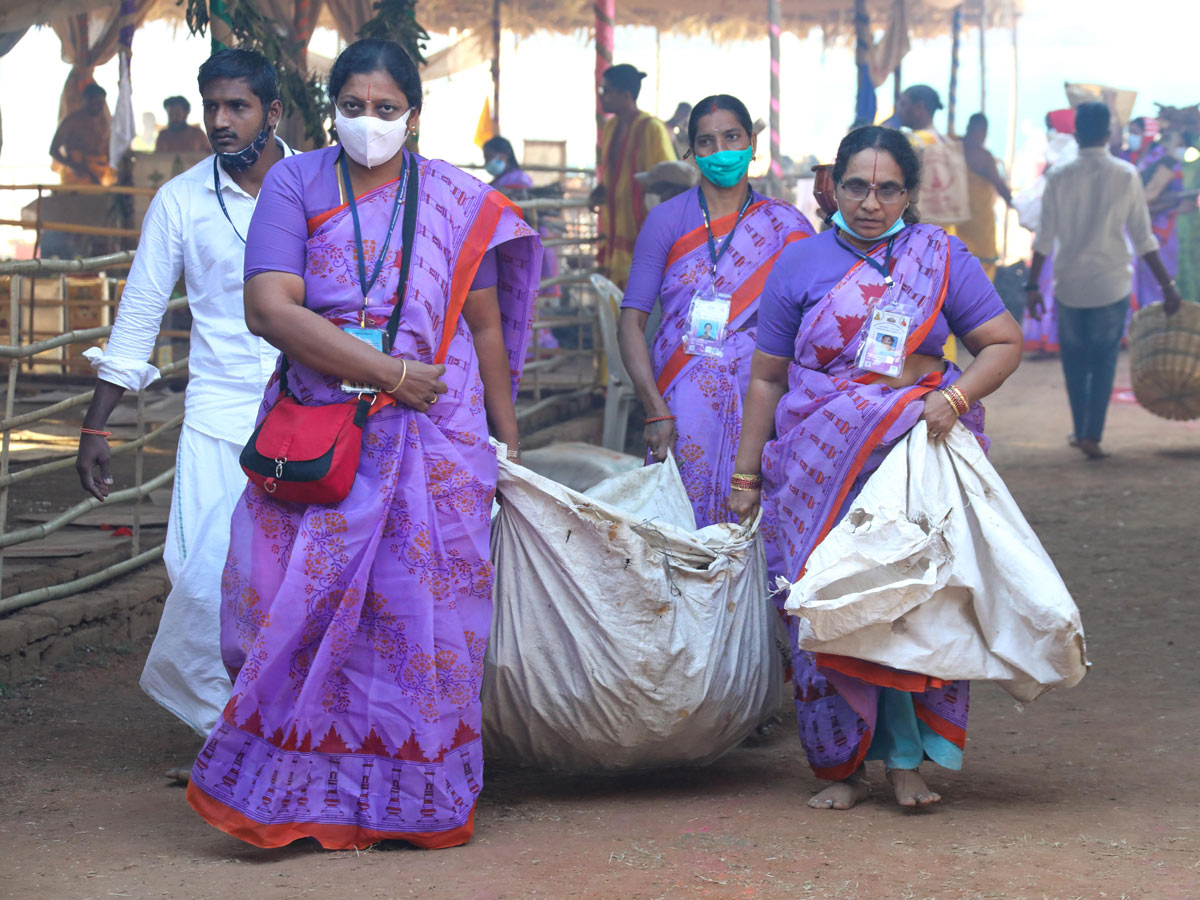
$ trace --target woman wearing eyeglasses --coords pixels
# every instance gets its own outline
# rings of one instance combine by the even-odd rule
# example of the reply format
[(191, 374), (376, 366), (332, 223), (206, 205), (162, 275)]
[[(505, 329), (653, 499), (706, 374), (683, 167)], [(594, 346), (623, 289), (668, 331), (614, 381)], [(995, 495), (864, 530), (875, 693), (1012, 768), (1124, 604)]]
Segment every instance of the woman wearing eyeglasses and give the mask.
[[(748, 168), (757, 147), (751, 117), (740, 100), (726, 94), (707, 97), (693, 108), (688, 125), (688, 143), (702, 174), (700, 184), (652, 208), (639, 234), (620, 316), (619, 337), (623, 362), (634, 383), (645, 414), (645, 435), (650, 459), (660, 461), (673, 449), (699, 526), (734, 520), (727, 504), (728, 486), (741, 429), (742, 402), (749, 380), (760, 294), (764, 283), (784, 247), (814, 233), (807, 219), (790, 204), (759, 195), (749, 187)], [(651, 310), (661, 301), (663, 320), (648, 350), (644, 332)]]
[[(933, 226), (919, 224), (915, 203), (921, 167), (907, 138), (896, 130), (872, 126), (852, 131), (839, 146), (833, 173), (838, 209), (827, 232), (784, 250), (764, 289), (741, 441), (731, 484), (730, 508), (744, 519), (760, 507), (777, 516), (779, 549), (788, 581), (798, 580), (813, 549), (839, 520), (891, 447), (922, 419), (935, 441), (961, 421), (986, 448), (980, 400), (1000, 387), (1020, 363), (1022, 335), (975, 258), (958, 239)], [(881, 759), (900, 806), (927, 806), (941, 799), (923, 781), (917, 769), (926, 758), (952, 770), (960, 767), (966, 731), (969, 683), (944, 681), (851, 658), (803, 652), (797, 645), (797, 619), (788, 617), (801, 742), (817, 777), (833, 782), (808, 802), (813, 808), (848, 809), (867, 795), (864, 761)], [(951, 334), (958, 336), (975, 358), (964, 372), (943, 358), (943, 346)], [(906, 354), (880, 353), (889, 334)]]

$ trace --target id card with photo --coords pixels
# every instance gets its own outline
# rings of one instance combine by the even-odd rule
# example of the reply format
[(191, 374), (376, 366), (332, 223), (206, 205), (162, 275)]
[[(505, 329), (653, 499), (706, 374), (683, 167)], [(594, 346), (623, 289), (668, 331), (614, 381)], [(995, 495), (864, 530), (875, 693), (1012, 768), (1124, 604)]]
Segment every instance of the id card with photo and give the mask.
[(876, 308), (871, 314), (864, 340), (859, 350), (856, 362), (859, 368), (890, 377), (899, 376), (903, 371), (906, 355), (906, 343), (913, 320), (911, 313), (898, 310)]
[(705, 355), (719, 358), (723, 356), (723, 346), (727, 329), (731, 305), (731, 296), (724, 294), (713, 294), (705, 295), (697, 294), (692, 299), (684, 341), (686, 352), (692, 355)]
[[(378, 328), (354, 326), (344, 326), (343, 330), (348, 334), (362, 341), (377, 350), (383, 353), (384, 332)], [(340, 388), (345, 392), (355, 394), (367, 393), (376, 394), (379, 389), (373, 385), (343, 381)]]

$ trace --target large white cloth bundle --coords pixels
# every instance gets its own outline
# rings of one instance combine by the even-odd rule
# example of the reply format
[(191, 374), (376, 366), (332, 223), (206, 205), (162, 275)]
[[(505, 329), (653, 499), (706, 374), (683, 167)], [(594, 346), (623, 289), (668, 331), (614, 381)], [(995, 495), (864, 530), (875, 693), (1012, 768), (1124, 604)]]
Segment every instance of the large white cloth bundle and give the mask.
[(925, 422), (920, 422), (884, 459), (840, 522), (812, 553), (804, 576), (791, 587), (786, 609), (800, 618), (801, 649), (854, 657), (943, 679), (994, 680), (1020, 701), (1030, 701), (1052, 687), (1070, 687), (1082, 680), (1088, 666), (1080, 615), (1055, 567), (972, 434), (957, 424), (943, 443), (929, 443)]
[(482, 694), (486, 753), (523, 764), (569, 771), (614, 772), (710, 762), (735, 746), (780, 703), (781, 669), (773, 638), (777, 617), (766, 591), (765, 561), (758, 530), (723, 523), (698, 530), (674, 459), (608, 479), (583, 495), (501, 458), (498, 486), (503, 500), (492, 534), (496, 605)]

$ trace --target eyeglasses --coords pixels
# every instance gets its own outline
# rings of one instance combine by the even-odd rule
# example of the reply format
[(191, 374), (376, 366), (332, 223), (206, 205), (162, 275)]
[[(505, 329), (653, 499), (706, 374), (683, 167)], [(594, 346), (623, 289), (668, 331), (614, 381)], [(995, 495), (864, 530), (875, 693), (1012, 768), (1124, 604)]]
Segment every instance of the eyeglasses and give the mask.
[(907, 189), (894, 183), (885, 183), (881, 185), (875, 185), (860, 179), (853, 179), (839, 183), (839, 187), (848, 198), (855, 201), (863, 201), (874, 190), (877, 200), (882, 204), (889, 204), (897, 202), (907, 193)]

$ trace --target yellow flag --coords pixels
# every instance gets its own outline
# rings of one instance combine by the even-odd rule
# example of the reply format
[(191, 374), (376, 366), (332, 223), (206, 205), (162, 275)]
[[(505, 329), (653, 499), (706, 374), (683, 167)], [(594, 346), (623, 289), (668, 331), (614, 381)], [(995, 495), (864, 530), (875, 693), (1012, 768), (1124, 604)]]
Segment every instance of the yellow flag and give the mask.
[(474, 139), (475, 144), (482, 149), (483, 145), (489, 140), (496, 135), (495, 129), (490, 107), (490, 98), (486, 98), (483, 106), (477, 126)]

